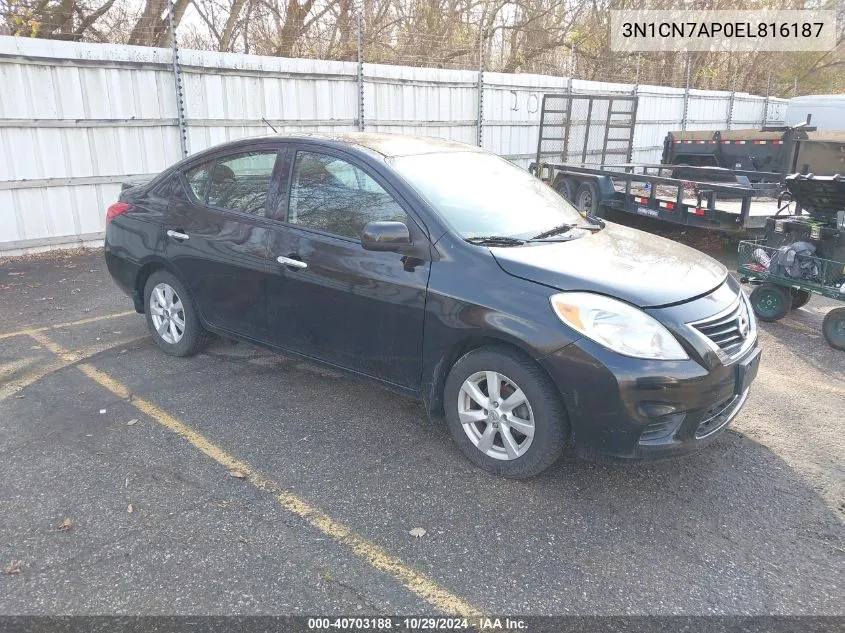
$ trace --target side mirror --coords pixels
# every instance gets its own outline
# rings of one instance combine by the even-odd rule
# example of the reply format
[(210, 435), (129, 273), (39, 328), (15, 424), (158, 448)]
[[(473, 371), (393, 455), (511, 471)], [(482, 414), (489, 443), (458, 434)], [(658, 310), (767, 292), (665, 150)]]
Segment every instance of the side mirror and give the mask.
[(403, 222), (389, 221), (374, 221), (366, 224), (361, 234), (361, 244), (364, 249), (370, 251), (398, 251), (411, 245), (410, 233), (408, 228)]

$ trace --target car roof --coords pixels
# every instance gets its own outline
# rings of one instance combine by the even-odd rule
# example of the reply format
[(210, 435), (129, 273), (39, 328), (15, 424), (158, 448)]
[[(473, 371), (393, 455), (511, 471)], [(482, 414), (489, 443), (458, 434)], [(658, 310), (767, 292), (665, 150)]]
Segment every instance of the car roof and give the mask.
[(367, 132), (346, 132), (342, 133), (318, 133), (278, 134), (247, 138), (216, 146), (208, 150), (218, 150), (256, 142), (272, 140), (305, 140), (324, 141), (327, 146), (351, 146), (386, 157), (402, 156), (449, 152), (484, 152), (480, 148), (468, 144), (441, 138), (414, 135)]

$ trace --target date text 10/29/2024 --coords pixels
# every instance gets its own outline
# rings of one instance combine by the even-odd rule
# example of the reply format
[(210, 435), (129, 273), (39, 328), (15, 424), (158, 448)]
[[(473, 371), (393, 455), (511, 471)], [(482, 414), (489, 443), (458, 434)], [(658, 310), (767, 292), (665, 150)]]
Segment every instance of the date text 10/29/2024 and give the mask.
[(308, 619), (307, 626), (309, 630), (370, 631), (385, 631), (396, 630), (413, 632), (420, 631), (473, 630), (496, 631), (525, 631), (527, 627), (526, 621), (518, 618), (482, 617), (469, 618), (455, 617), (399, 617), (380, 616), (376, 617), (317, 617)]

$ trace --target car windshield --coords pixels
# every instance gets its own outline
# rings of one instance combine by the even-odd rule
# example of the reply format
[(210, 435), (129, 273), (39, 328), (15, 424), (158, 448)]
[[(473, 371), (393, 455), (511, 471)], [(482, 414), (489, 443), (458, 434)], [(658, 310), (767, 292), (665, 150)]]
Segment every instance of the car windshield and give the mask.
[(577, 224), (584, 221), (574, 207), (547, 185), (524, 170), (493, 154), (468, 151), (435, 153), (394, 157), (387, 160), (449, 223), (465, 239), (492, 236), (510, 238), (530, 238), (565, 224)]

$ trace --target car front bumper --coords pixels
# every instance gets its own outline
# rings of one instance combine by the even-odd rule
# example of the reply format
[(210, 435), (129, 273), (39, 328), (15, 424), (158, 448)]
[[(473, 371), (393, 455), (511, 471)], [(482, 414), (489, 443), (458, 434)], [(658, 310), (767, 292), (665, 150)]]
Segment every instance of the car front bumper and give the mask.
[(718, 364), (709, 370), (693, 359), (678, 361), (651, 361), (620, 356), (587, 339), (582, 339), (542, 359), (541, 363), (557, 385), (566, 403), (573, 437), (579, 454), (587, 458), (623, 458), (634, 459), (671, 457), (693, 452), (707, 445), (720, 435), (744, 405), (759, 364), (760, 352), (755, 341), (728, 364)]

